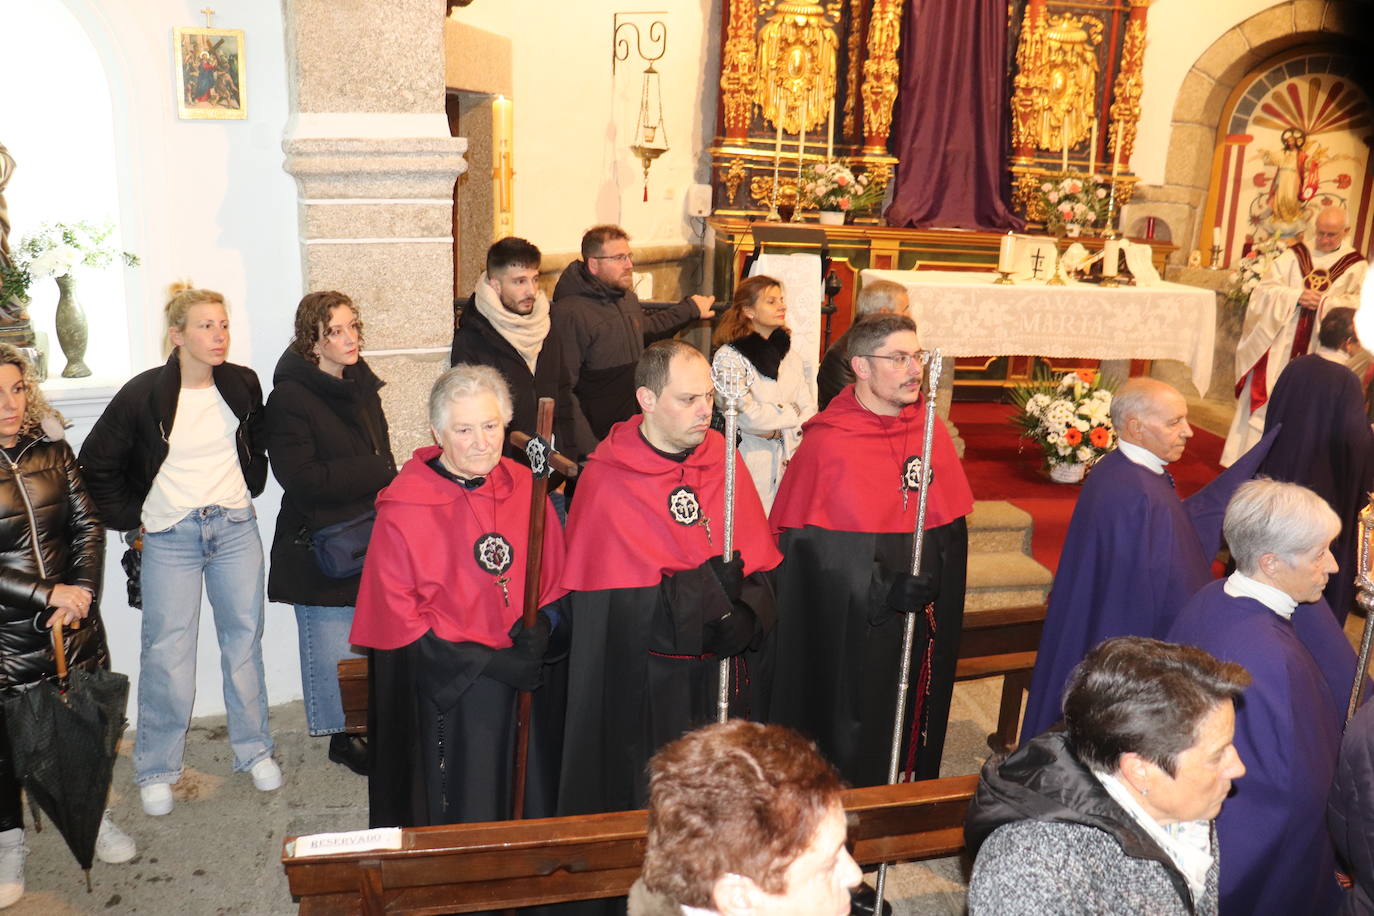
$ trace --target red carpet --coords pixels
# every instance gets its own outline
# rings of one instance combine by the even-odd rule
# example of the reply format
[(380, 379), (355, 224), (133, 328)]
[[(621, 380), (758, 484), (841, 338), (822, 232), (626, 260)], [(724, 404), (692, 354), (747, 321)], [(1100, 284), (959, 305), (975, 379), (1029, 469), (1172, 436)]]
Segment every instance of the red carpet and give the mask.
[[(1010, 420), (1015, 408), (1010, 405), (966, 402), (953, 404), (950, 415), (966, 444), (963, 464), (976, 500), (1006, 500), (1031, 514), (1034, 520), (1032, 556), (1052, 571), (1056, 569), (1079, 486), (1053, 483), (1043, 470), (1042, 451), (1032, 442), (1022, 439)], [(1197, 428), (1183, 459), (1169, 467), (1181, 496), (1187, 497), (1212, 480), (1221, 470), (1218, 463), (1224, 440)]]

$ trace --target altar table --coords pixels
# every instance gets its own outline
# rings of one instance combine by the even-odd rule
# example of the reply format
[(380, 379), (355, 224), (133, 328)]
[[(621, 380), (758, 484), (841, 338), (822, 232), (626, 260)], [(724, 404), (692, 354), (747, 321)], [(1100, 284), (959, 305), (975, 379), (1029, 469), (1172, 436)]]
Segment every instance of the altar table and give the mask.
[(1187, 364), (1198, 392), (1206, 392), (1211, 380), (1215, 328), (1216, 294), (1211, 290), (1165, 282), (1146, 287), (1123, 286), (1107, 288), (1085, 283), (1051, 287), (1042, 282), (1019, 282), (1013, 285), (994, 285), (995, 273), (865, 269), (860, 281), (889, 280), (908, 287), (912, 317), (918, 325), (922, 346), (940, 349), (946, 358), (969, 356), (1032, 356), (1109, 359), (1173, 359)]

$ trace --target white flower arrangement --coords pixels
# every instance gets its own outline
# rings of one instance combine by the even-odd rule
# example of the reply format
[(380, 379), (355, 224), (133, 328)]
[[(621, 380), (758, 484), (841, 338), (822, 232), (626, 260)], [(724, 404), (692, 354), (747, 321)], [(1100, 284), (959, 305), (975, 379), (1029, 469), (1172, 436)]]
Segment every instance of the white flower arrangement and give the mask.
[(1111, 449), (1117, 440), (1110, 419), (1111, 391), (1101, 386), (1098, 373), (1092, 370), (1081, 370), (1056, 378), (1042, 377), (1033, 383), (1014, 390), (1011, 397), (1020, 409), (1013, 421), (1025, 436), (1041, 446), (1047, 465), (1089, 464)]
[(1047, 228), (1055, 234), (1063, 234), (1071, 227), (1091, 226), (1105, 220), (1108, 203), (1108, 190), (1101, 177), (1071, 174), (1057, 181), (1042, 181), (1038, 188), (1039, 207)]
[(35, 232), (24, 237), (11, 254), (12, 265), (0, 269), (0, 288), (6, 300), (28, 301), (28, 288), (37, 280), (66, 277), (76, 265), (99, 269), (110, 266), (117, 257), (129, 266), (138, 266), (139, 258), (130, 252), (117, 250), (108, 243), (115, 227), (110, 223), (95, 224), (86, 221), (44, 224)]
[(806, 177), (801, 186), (801, 194), (803, 202), (818, 209), (851, 212), (861, 212), (871, 208), (882, 200), (883, 190), (872, 184), (867, 172), (857, 175), (839, 160), (826, 163), (818, 163), (806, 173)]
[(1229, 276), (1229, 285), (1225, 295), (1225, 302), (1243, 309), (1248, 303), (1250, 296), (1267, 272), (1270, 266), (1288, 247), (1276, 233), (1264, 237), (1255, 241), (1249, 251), (1237, 264), (1236, 268)]

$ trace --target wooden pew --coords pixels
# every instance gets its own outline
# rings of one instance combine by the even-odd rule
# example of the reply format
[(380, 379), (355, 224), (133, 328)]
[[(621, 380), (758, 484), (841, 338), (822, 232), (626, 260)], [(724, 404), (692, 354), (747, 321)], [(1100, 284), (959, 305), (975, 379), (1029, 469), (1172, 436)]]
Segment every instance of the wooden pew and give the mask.
[[(406, 829), (400, 850), (335, 854), (305, 858), (289, 858), (285, 852), (294, 838), (286, 838), (282, 858), (290, 890), (302, 916), (462, 913), (569, 901), (624, 896), (639, 873), (645, 846), (646, 818), (644, 810), (577, 817)], [(978, 777), (969, 776), (845, 791), (845, 809), (852, 815), (850, 835), (854, 857), (862, 864), (929, 859), (957, 854), (963, 847), (963, 820)]]
[[(989, 737), (990, 748), (1000, 752), (1015, 746), (1020, 722), (1022, 692), (1028, 688), (1043, 625), (1046, 605), (1041, 604), (1008, 608), (968, 612), (965, 616), (955, 680), (970, 680), (998, 676), (1004, 677), (999, 710), (997, 731)], [(338, 674), (347, 732), (357, 734), (366, 734), (368, 661), (364, 658), (345, 658), (338, 663)]]
[(1021, 717), (1022, 693), (1028, 689), (1044, 624), (1046, 604), (966, 612), (956, 670), (956, 682), (998, 676), (1003, 677), (997, 729), (988, 739), (989, 746), (996, 752), (1004, 752), (1016, 746)]

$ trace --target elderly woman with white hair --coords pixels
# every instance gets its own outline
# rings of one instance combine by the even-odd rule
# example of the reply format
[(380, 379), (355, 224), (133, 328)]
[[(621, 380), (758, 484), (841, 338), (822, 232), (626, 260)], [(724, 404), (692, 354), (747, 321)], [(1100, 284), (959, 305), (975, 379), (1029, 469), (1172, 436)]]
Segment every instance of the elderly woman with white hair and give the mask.
[[(539, 686), (544, 654), (558, 614), (551, 607), (541, 611), (538, 626), (522, 628), (532, 480), (530, 470), (501, 455), (506, 426), (512, 417), (511, 395), (499, 372), (488, 367), (457, 365), (436, 380), (429, 398), (429, 418), (435, 445), (417, 449), (393, 482), (378, 495), (375, 526), (359, 588), (350, 642), (369, 648), (369, 817), (372, 826), (419, 826), (504, 819), (509, 816), (516, 691)], [(557, 584), (564, 554), (561, 525), (545, 525), (539, 599), (542, 608), (562, 596)]]
[(1332, 913), (1339, 903), (1334, 849), (1324, 823), (1326, 799), (1336, 770), (1346, 700), (1355, 674), (1354, 653), (1322, 596), (1329, 575), (1338, 570), (1329, 547), (1341, 528), (1337, 516), (1316, 493), (1295, 484), (1262, 479), (1242, 484), (1227, 506), (1222, 529), (1238, 569), (1229, 578), (1204, 586), (1183, 609), (1167, 638), (1207, 650), (1218, 658), (1245, 666), (1255, 681), (1237, 708), (1235, 745), (1248, 769), (1217, 821), (1221, 860), (1220, 904), (1222, 913)]

